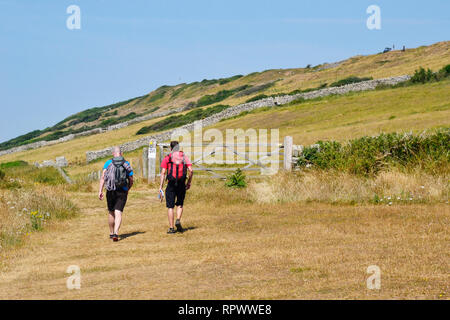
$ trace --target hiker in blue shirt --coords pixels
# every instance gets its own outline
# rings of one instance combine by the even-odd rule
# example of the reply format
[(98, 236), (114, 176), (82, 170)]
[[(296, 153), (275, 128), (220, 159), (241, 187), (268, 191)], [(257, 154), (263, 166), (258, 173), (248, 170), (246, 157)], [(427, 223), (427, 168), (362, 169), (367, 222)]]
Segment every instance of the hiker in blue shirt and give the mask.
[(99, 194), (98, 196), (101, 201), (104, 197), (103, 190), (106, 184), (107, 191), (106, 195), (109, 214), (108, 219), (110, 231), (110, 239), (117, 242), (119, 239), (118, 233), (122, 220), (122, 214), (127, 201), (128, 193), (133, 184), (133, 171), (129, 162), (124, 160), (120, 147), (113, 147), (113, 158), (104, 163), (102, 176), (100, 180)]

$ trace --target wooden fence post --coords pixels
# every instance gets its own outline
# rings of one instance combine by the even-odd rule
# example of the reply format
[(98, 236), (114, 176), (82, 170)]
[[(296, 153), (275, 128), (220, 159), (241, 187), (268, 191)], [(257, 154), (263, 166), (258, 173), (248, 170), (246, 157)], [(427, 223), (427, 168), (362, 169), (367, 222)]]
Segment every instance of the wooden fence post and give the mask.
[(146, 147), (143, 148), (142, 163), (142, 169), (143, 167), (142, 174), (144, 179), (147, 178), (148, 178), (148, 148)]
[(286, 136), (284, 139), (284, 169), (288, 171), (291, 171), (292, 169), (292, 158), (293, 142), (293, 138), (290, 136)]
[(154, 181), (156, 177), (156, 142), (152, 140), (149, 142), (148, 159), (148, 181), (149, 183)]
[(163, 161), (164, 157), (164, 146), (160, 145), (159, 146), (160, 153), (159, 156), (159, 166), (158, 171), (160, 175), (161, 173), (161, 168), (160, 166)]

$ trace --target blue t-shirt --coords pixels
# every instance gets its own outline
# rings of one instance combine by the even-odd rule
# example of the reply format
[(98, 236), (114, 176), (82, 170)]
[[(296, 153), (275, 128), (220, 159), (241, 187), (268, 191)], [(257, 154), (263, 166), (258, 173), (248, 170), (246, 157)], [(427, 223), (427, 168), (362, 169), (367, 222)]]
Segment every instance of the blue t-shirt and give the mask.
[[(130, 171), (127, 171), (127, 176), (129, 177), (134, 175), (132, 174), (134, 174), (130, 164), (128, 161), (125, 161), (126, 164), (129, 165)], [(106, 170), (112, 162), (112, 159), (111, 159), (107, 161), (106, 162), (103, 167), (103, 170)], [(124, 191), (128, 191), (128, 187), (126, 186), (124, 187), (123, 188)]]

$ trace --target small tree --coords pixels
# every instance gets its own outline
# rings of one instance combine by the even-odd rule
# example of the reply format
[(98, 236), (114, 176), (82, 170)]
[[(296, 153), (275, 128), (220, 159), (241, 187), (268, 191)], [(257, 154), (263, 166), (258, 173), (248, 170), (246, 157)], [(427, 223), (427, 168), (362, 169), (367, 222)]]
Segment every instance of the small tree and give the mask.
[(247, 186), (247, 183), (245, 179), (246, 178), (241, 169), (239, 167), (235, 172), (227, 177), (227, 181), (225, 183), (226, 186), (228, 187), (243, 188)]

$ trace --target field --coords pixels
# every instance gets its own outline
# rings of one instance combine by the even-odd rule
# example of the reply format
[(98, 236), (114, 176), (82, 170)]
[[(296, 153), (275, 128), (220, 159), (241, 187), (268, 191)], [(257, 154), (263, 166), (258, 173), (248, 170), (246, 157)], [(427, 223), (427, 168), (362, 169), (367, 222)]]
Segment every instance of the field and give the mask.
[[(188, 197), (184, 221), (185, 233), (171, 236), (166, 234), (166, 209), (156, 199), (156, 187), (141, 185), (132, 194), (125, 214), (122, 235), (124, 239), (114, 244), (109, 240), (104, 205), (97, 200), (95, 193), (77, 193), (72, 195), (81, 209), (81, 214), (76, 218), (53, 225), (41, 232), (30, 234), (23, 248), (9, 252), (0, 277), (0, 299), (257, 299), (355, 299), (405, 298), (448, 299), (449, 289), (448, 266), (448, 251), (450, 213), (447, 204), (379, 205), (335, 205), (313, 202), (258, 204), (249, 200), (250, 195), (239, 190), (225, 190), (222, 182), (204, 182), (195, 186)], [(366, 286), (366, 268), (374, 264), (381, 268), (381, 290), (368, 290)], [(68, 290), (66, 286), (68, 265), (78, 265), (81, 269), (81, 290)]]
[[(87, 180), (88, 174), (101, 168), (103, 159), (86, 165), (84, 152), (108, 147), (137, 139), (136, 131), (161, 119), (154, 119), (111, 132), (85, 137), (44, 148), (0, 156), (0, 299), (360, 299), (449, 299), (450, 282), (449, 267), (450, 256), (449, 164), (445, 146), (441, 161), (428, 171), (419, 166), (385, 166), (374, 174), (364, 175), (341, 171), (310, 168), (288, 174), (282, 172), (268, 179), (254, 179), (243, 189), (228, 188), (221, 180), (196, 179), (187, 197), (183, 219), (184, 234), (167, 235), (167, 210), (157, 199), (157, 184), (147, 184), (138, 173), (126, 207), (120, 241), (114, 244), (108, 237), (106, 204), (97, 199), (98, 182)], [(347, 141), (356, 138), (394, 132), (432, 132), (437, 129), (450, 127), (450, 79), (438, 82), (335, 96), (257, 110), (218, 123), (212, 127), (222, 130), (233, 128), (280, 128), (280, 137), (293, 136), (295, 144), (309, 145), (321, 140)], [(450, 62), (447, 41), (429, 47), (349, 59), (336, 69), (317, 71), (304, 69), (274, 70), (252, 74), (222, 83), (200, 82), (181, 90), (177, 98), (184, 103), (201, 95), (214, 93), (217, 87), (261, 83), (284, 77), (264, 93), (268, 94), (310, 87), (337, 80), (349, 75), (383, 77), (411, 73), (420, 66), (438, 69)], [(76, 182), (68, 186), (55, 170), (33, 168), (33, 162), (53, 159), (65, 155), (70, 165), (65, 170)], [(70, 290), (65, 286), (69, 275), (66, 271), (72, 264), (81, 268), (81, 290)], [(368, 267), (373, 265), (381, 268), (381, 290), (369, 290), (366, 284)], [(141, 156), (141, 150), (124, 155), (135, 164)], [(143, 100), (167, 99), (166, 95), (155, 92)], [(233, 105), (244, 100), (231, 97), (221, 103)], [(203, 90), (206, 85), (212, 85), (211, 92)]]
[[(345, 140), (365, 135), (375, 135), (381, 132), (408, 131), (418, 132), (427, 129), (448, 126), (450, 122), (450, 80), (440, 82), (403, 88), (380, 90), (325, 98), (315, 101), (309, 101), (289, 106), (259, 110), (245, 116), (220, 122), (213, 127), (223, 130), (227, 128), (280, 128), (280, 137), (287, 135), (293, 136), (295, 144), (309, 145), (321, 139)], [(85, 152), (89, 150), (95, 150), (137, 139), (134, 133), (143, 126), (153, 123), (158, 120), (154, 119), (143, 123), (137, 124), (118, 130), (97, 135), (80, 138), (64, 143), (33, 150), (1, 156), (0, 161), (4, 162), (22, 160), (31, 163), (55, 158), (64, 155), (71, 164), (69, 173), (77, 175), (99, 169), (99, 163), (94, 163), (89, 165), (85, 165)]]

